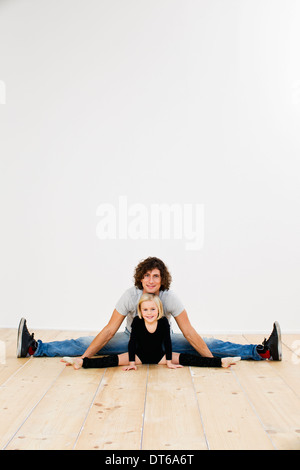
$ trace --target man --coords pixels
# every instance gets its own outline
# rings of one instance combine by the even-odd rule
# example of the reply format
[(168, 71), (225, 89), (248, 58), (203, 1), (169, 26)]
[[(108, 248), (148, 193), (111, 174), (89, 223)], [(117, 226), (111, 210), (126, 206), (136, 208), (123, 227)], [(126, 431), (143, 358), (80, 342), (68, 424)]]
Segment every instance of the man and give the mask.
[[(234, 357), (239, 356), (243, 359), (251, 359), (256, 360), (267, 359), (282, 360), (281, 345), (281, 334), (278, 322), (274, 322), (272, 334), (259, 345), (251, 344), (245, 345), (223, 341), (213, 338), (202, 338), (192, 326), (182, 303), (173, 292), (169, 290), (172, 278), (170, 273), (164, 262), (155, 257), (149, 257), (139, 263), (135, 269), (134, 280), (136, 285), (126, 290), (119, 300), (108, 323), (95, 338), (88, 336), (75, 339), (45, 343), (40, 340), (36, 341), (33, 334), (28, 331), (25, 318), (22, 318), (19, 325), (17, 343), (17, 357), (25, 357), (30, 354), (35, 357), (48, 356), (70, 356), (91, 357), (95, 355), (120, 354), (128, 350), (128, 343), (133, 319), (137, 314), (137, 305), (142, 293), (158, 294), (163, 304), (165, 315), (171, 323), (171, 317), (175, 319), (182, 333), (171, 333), (172, 348), (175, 352), (198, 354), (205, 357)], [(125, 332), (117, 332), (126, 317)]]

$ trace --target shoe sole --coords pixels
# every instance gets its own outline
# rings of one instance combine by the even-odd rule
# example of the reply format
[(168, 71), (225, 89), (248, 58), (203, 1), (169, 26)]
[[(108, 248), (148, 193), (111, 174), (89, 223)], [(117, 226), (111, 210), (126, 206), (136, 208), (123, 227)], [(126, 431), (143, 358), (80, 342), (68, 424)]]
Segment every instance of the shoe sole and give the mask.
[(20, 321), (18, 329), (17, 342), (17, 356), (18, 358), (22, 357), (22, 341), (23, 331), (26, 320), (26, 319), (22, 317)]
[(281, 361), (282, 359), (282, 352), (281, 335), (281, 329), (279, 324), (278, 321), (275, 321), (274, 324), (275, 327), (277, 332), (278, 342), (278, 359), (276, 360)]

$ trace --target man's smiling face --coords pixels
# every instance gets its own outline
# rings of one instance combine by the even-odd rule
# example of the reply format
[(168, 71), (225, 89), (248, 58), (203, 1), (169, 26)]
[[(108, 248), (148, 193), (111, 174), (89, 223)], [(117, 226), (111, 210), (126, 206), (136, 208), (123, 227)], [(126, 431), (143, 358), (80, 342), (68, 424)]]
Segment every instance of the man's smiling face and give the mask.
[(159, 294), (159, 290), (161, 286), (161, 277), (159, 269), (156, 268), (152, 270), (147, 272), (146, 272), (142, 280), (141, 281), (143, 288), (143, 293)]

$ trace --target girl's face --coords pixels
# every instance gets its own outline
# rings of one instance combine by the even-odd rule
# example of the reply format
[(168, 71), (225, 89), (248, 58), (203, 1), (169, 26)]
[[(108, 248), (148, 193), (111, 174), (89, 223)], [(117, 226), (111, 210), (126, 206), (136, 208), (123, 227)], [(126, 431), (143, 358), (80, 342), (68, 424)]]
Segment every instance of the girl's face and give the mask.
[(153, 301), (143, 301), (140, 308), (143, 319), (149, 323), (155, 322), (156, 321), (159, 314), (158, 308), (155, 302)]

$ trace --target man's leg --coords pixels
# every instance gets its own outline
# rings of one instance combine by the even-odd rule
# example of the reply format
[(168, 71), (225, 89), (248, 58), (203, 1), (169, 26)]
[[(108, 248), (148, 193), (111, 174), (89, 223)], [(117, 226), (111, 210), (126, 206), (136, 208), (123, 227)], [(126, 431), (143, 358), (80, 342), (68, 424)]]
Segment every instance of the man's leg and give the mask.
[(97, 352), (97, 355), (107, 355), (116, 354), (118, 355), (124, 353), (128, 351), (128, 343), (130, 338), (130, 334), (126, 327), (124, 332), (117, 332), (113, 337), (102, 349)]
[[(90, 336), (80, 337), (76, 339), (44, 343), (40, 340), (37, 341), (38, 345), (36, 352), (34, 353), (34, 357), (46, 356), (50, 357), (59, 356), (68, 356), (70, 357), (83, 355), (86, 350), (91, 343), (94, 337)], [(124, 332), (117, 332), (114, 336), (101, 350), (97, 352), (97, 355), (103, 355), (120, 354), (126, 352), (128, 349), (129, 335)]]
[(182, 333), (173, 333), (172, 331), (171, 335), (172, 347), (172, 351), (179, 353), (186, 353), (195, 354), (200, 356), (200, 355), (185, 338)]
[[(262, 360), (261, 356), (257, 353), (256, 348), (257, 345), (244, 345), (235, 343), (227, 342), (213, 338), (204, 338), (203, 339), (206, 344), (214, 357), (234, 357), (238, 356), (243, 359), (247, 359)], [(172, 343), (172, 349), (178, 353), (199, 354), (184, 337), (181, 333), (174, 333), (171, 335)]]
[(225, 357), (231, 357), (240, 356), (242, 360), (247, 360), (251, 359), (256, 360), (262, 360), (262, 357), (258, 354), (257, 349), (257, 344), (242, 344), (234, 343), (213, 338), (203, 338), (206, 344), (214, 356), (222, 358)]
[(67, 356), (72, 357), (77, 356), (81, 356), (85, 351), (88, 347), (94, 338), (91, 336), (87, 336), (85, 337), (80, 337), (76, 339), (48, 342), (44, 342), (40, 340), (37, 341), (37, 348), (33, 355), (35, 357), (41, 357), (45, 356), (50, 357), (61, 356), (59, 357)]
[(48, 342), (44, 342), (40, 339), (36, 341), (34, 338), (34, 333), (30, 333), (27, 328), (26, 319), (22, 318), (19, 324), (17, 340), (17, 357), (26, 357), (30, 355), (37, 357), (41, 357), (46, 356), (50, 357), (59, 356), (81, 356), (90, 344), (93, 339), (91, 336), (83, 337), (76, 339)]
[[(271, 333), (267, 341), (266, 338), (260, 345), (252, 344), (241, 344), (229, 342), (225, 342), (221, 340), (213, 338), (203, 338), (203, 339), (213, 355), (216, 357), (234, 357), (238, 356), (245, 360), (249, 359), (258, 360), (266, 359), (281, 360), (282, 358), (281, 345), (281, 333), (279, 323), (275, 322)], [(181, 353), (198, 354), (198, 353), (183, 336), (181, 333), (172, 333), (171, 338), (173, 351)]]
[[(30, 334), (27, 328), (26, 321), (23, 317), (19, 325), (17, 343), (17, 357), (25, 357), (32, 354), (35, 357), (44, 357), (42, 356), (53, 357), (58, 356), (62, 357), (66, 356), (71, 357), (79, 356), (83, 355), (86, 350), (91, 343), (94, 337), (90, 336), (86, 336), (75, 339), (49, 342), (44, 342), (40, 339), (36, 341), (34, 338), (34, 333)], [(98, 355), (115, 354), (119, 354), (128, 351), (129, 332), (126, 329), (125, 332), (116, 333), (112, 339), (97, 353)]]

